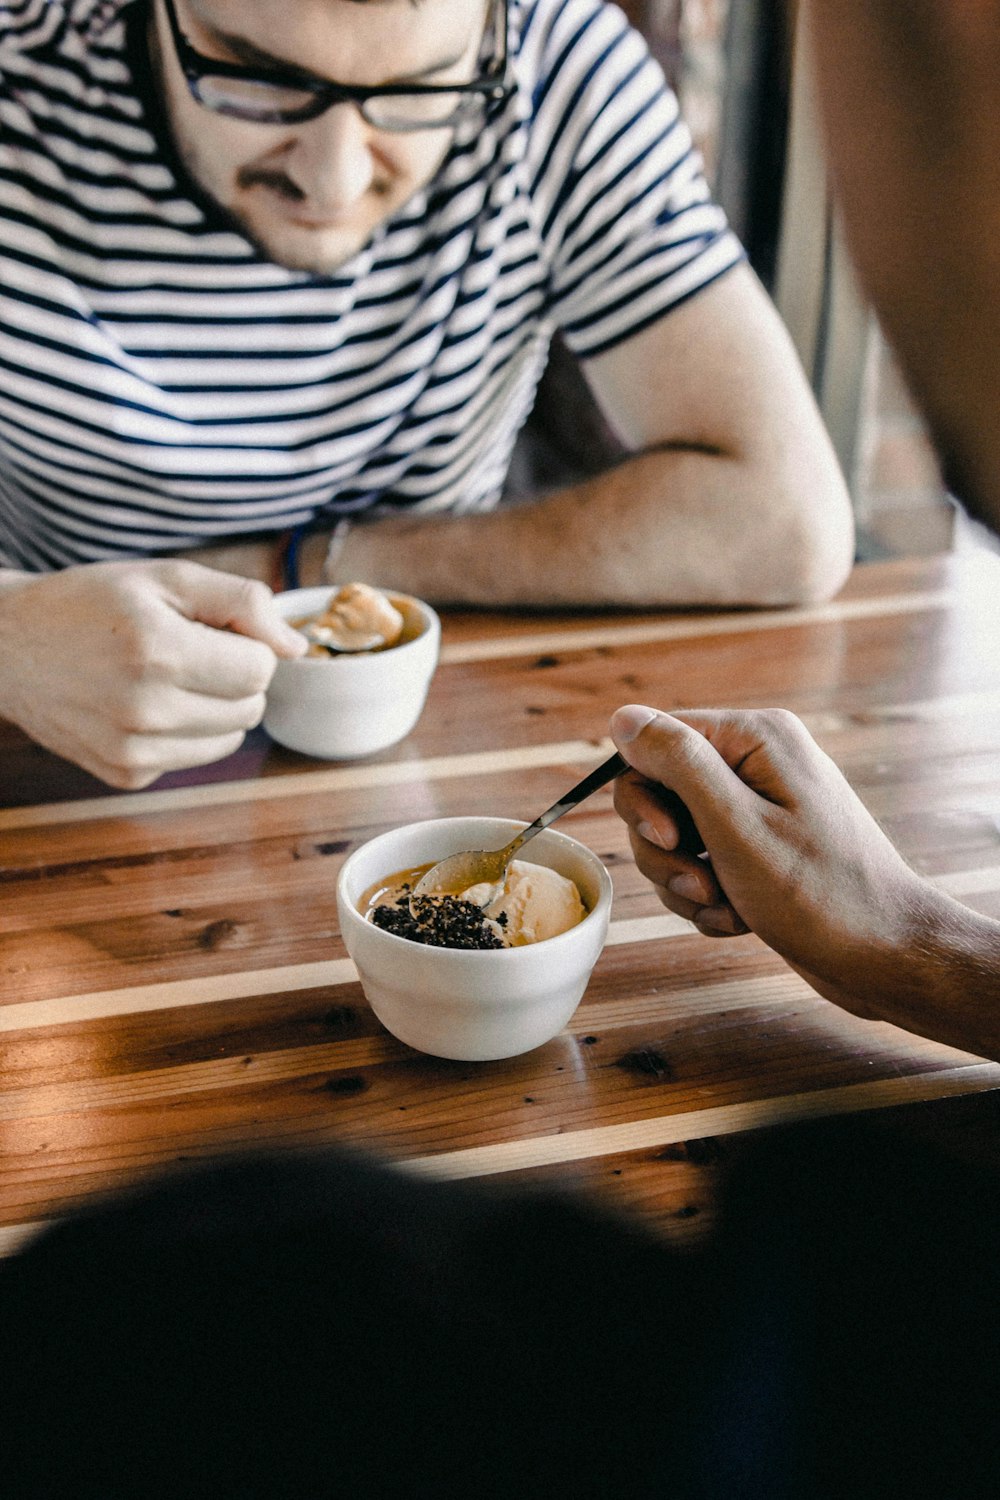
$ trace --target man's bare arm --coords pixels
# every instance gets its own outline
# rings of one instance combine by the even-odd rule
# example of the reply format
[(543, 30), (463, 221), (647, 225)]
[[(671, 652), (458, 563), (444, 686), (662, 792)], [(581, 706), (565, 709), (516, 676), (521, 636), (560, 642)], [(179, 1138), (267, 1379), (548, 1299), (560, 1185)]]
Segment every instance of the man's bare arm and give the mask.
[[(830, 444), (787, 332), (750, 270), (740, 267), (635, 337), (589, 363), (585, 371), (602, 408), (635, 454), (604, 475), (516, 506), (461, 517), (406, 515), (355, 526), (340, 553), (332, 580), (358, 579), (411, 592), (437, 602), (502, 606), (589, 605), (665, 607), (695, 605), (781, 605), (824, 599), (841, 587), (854, 558), (851, 505)], [(187, 554), (213, 566), (268, 580), (273, 573), (273, 552), (261, 545), (235, 545)], [(308, 537), (299, 557), (302, 584), (322, 582), (326, 538)]]
[[(827, 598), (843, 584), (854, 554), (850, 501), (820, 418), (784, 326), (749, 269), (741, 266), (634, 338), (587, 364), (587, 376), (606, 414), (636, 454), (607, 474), (529, 503), (469, 517), (402, 517), (354, 528), (341, 554), (335, 576), (392, 585), (441, 602), (504, 605), (779, 605)], [(321, 548), (306, 552), (307, 581), (317, 581)]]

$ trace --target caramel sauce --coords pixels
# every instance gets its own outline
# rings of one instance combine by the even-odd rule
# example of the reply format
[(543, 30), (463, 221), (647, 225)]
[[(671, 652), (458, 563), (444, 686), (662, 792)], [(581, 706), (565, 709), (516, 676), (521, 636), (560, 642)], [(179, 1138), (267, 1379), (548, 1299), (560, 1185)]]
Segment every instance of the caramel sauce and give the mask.
[(402, 887), (408, 885), (411, 891), (419, 880), (432, 866), (433, 862), (429, 862), (420, 866), (400, 871), (382, 878), (364, 892), (358, 902), (358, 909), (364, 917), (376, 906), (394, 904), (404, 893)]

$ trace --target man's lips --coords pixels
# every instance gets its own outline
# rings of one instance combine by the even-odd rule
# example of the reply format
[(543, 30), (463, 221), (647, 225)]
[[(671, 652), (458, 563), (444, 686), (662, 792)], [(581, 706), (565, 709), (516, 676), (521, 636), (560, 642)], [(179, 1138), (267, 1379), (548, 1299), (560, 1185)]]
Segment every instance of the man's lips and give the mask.
[(292, 214), (288, 216), (288, 221), (298, 227), (313, 230), (339, 229), (348, 226), (352, 218), (351, 210), (344, 213), (332, 215)]

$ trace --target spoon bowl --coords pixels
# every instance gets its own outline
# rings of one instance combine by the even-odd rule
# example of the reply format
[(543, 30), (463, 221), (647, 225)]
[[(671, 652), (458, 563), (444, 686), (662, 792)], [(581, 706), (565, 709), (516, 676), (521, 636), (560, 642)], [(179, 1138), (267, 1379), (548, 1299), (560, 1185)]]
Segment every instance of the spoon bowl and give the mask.
[(350, 655), (372, 651), (385, 645), (385, 637), (378, 632), (367, 635), (361, 635), (338, 641), (327, 628), (307, 624), (300, 627), (301, 632), (312, 645), (316, 645), (332, 655)]
[(451, 855), (433, 865), (416, 884), (410, 896), (411, 906), (414, 899), (426, 896), (457, 895), (476, 885), (486, 885), (485, 898), (477, 902), (485, 911), (503, 894), (509, 863), (524, 844), (581, 801), (629, 768), (628, 764), (617, 751), (499, 850), (468, 850)]
[(486, 910), (503, 891), (510, 862), (525, 840), (524, 834), (520, 834), (497, 851), (477, 850), (462, 851), (439, 862), (426, 872), (414, 888), (410, 899), (425, 896), (457, 895), (474, 886), (486, 884), (489, 888), (484, 900), (478, 903)]

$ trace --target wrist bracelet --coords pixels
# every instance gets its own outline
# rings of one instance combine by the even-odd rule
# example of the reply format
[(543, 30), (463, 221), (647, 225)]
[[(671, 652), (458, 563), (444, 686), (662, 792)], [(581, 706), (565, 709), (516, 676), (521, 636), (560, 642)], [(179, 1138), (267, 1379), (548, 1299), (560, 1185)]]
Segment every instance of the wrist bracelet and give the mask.
[(335, 575), (336, 569), (352, 526), (351, 519), (342, 518), (336, 522), (331, 531), (327, 551), (323, 562), (322, 573), (325, 581), (332, 584), (337, 581)]

